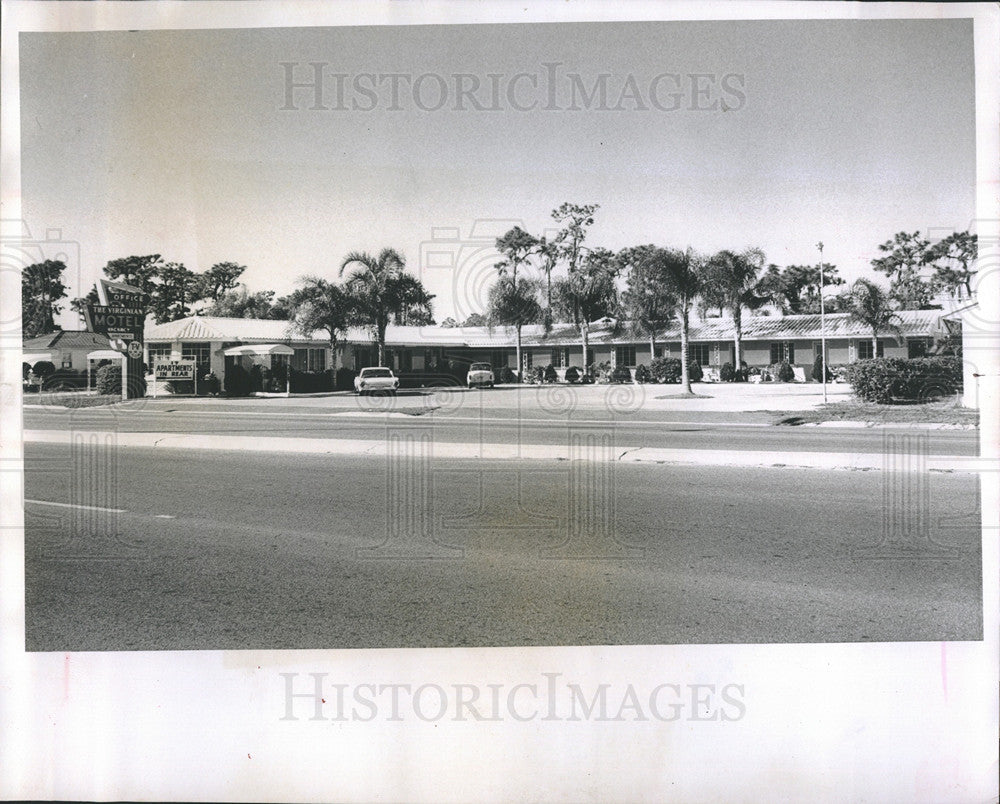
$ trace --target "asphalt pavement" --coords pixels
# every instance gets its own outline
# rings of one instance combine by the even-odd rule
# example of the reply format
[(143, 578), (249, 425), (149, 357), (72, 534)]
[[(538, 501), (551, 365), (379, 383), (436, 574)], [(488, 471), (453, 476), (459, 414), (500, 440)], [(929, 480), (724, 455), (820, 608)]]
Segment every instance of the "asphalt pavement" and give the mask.
[(564, 445), (581, 434), (602, 433), (621, 449), (650, 448), (733, 451), (819, 451), (880, 454), (904, 434), (920, 434), (920, 449), (925, 455), (978, 456), (980, 434), (975, 430), (940, 430), (917, 425), (901, 428), (774, 426), (774, 413), (656, 410), (623, 397), (613, 406), (576, 404), (555, 385), (550, 396), (502, 398), (499, 394), (481, 393), (414, 394), (392, 398), (359, 399), (348, 397), (301, 400), (142, 400), (135, 405), (74, 409), (37, 407), (24, 409), (23, 426), (27, 431), (40, 430), (198, 434), (237, 437), (274, 437), (384, 441), (388, 434), (407, 430), (418, 433), (430, 431), (435, 442)]
[[(899, 498), (890, 485), (901, 482), (893, 473), (581, 463), (454, 460), (425, 461), (416, 453), (394, 463), (383, 457), (127, 448), (85, 439), (75, 444), (25, 444), (26, 637), (28, 650), (67, 651), (100, 650), (340, 648), (933, 640), (978, 639), (982, 634), (981, 565), (977, 475), (923, 474)], [(900, 508), (894, 501), (915, 492), (926, 493), (926, 505)], [(720, 442), (741, 443), (731, 427), (713, 436)], [(245, 423), (204, 421), (205, 429)]]

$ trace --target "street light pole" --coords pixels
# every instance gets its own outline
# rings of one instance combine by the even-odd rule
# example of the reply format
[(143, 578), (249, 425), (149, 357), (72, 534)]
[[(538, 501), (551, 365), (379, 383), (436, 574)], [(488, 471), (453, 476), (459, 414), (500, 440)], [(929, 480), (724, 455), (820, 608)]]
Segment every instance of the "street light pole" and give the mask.
[(821, 314), (821, 374), (823, 397), (824, 404), (827, 402), (827, 364), (825, 338), (825, 305), (823, 292), (825, 281), (823, 259), (823, 251), (824, 245), (821, 240), (817, 245), (820, 253), (820, 275), (819, 290)]

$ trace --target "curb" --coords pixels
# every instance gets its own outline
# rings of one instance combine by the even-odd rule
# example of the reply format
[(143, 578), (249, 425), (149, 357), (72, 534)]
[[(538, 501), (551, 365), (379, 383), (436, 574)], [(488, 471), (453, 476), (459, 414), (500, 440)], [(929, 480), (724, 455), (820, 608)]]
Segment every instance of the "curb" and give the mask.
[[(898, 454), (862, 453), (734, 451), (730, 450), (688, 450), (661, 448), (635, 448), (619, 451), (602, 446), (483, 443), (424, 442), (404, 437), (382, 441), (369, 440), (203, 435), (131, 432), (114, 434), (114, 445), (122, 447), (328, 455), (363, 456), (400, 456), (406, 459), (454, 459), (610, 462), (765, 468), (812, 468), (832, 470), (872, 471), (996, 472), (996, 462), (970, 456), (913, 456), (911, 461)], [(24, 430), (23, 442), (53, 444), (90, 443), (108, 433), (50, 430)]]

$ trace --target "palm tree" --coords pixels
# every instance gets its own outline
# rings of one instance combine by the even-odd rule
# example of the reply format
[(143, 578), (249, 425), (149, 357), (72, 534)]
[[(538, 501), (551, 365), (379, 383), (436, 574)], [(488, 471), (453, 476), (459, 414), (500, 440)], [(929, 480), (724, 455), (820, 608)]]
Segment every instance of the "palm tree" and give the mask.
[(516, 360), (518, 368), (518, 382), (523, 381), (522, 344), (522, 325), (536, 322), (542, 314), (541, 308), (537, 300), (538, 287), (536, 281), (508, 272), (506, 263), (499, 263), (495, 266), (498, 272), (498, 281), (489, 289), (488, 300), (488, 324), (500, 324), (506, 326), (514, 326), (516, 331)]
[(854, 283), (848, 298), (848, 311), (851, 319), (872, 330), (872, 356), (877, 357), (878, 334), (883, 333), (892, 333), (898, 344), (901, 340), (902, 332), (900, 327), (901, 319), (893, 307), (890, 295), (878, 285), (870, 280), (861, 278)]
[(602, 247), (586, 251), (580, 264), (563, 279), (557, 281), (554, 287), (556, 292), (556, 304), (562, 314), (575, 324), (581, 336), (584, 370), (588, 368), (590, 322), (606, 316), (618, 313), (618, 301), (615, 281), (618, 265), (612, 252)]
[(704, 286), (705, 260), (690, 247), (685, 251), (673, 248), (669, 249), (659, 248), (651, 256), (651, 261), (655, 261), (657, 273), (663, 276), (665, 285), (677, 301), (677, 310), (681, 323), (681, 383), (683, 393), (694, 394), (691, 388), (691, 375), (688, 369), (688, 332), (690, 325), (691, 309)]
[(741, 376), (742, 355), (741, 351), (742, 335), (742, 313), (744, 308), (757, 309), (771, 300), (773, 292), (769, 275), (763, 281), (759, 275), (766, 261), (763, 251), (757, 248), (750, 248), (740, 253), (724, 250), (717, 253), (708, 263), (704, 299), (709, 305), (728, 308), (732, 314), (734, 327), (734, 367), (737, 377)]
[(542, 237), (537, 242), (535, 254), (542, 258), (542, 269), (546, 277), (546, 290), (545, 327), (546, 332), (550, 332), (552, 325), (552, 273), (558, 261), (560, 254), (559, 242)]
[(354, 269), (347, 282), (347, 289), (354, 301), (361, 323), (372, 327), (376, 337), (379, 365), (383, 364), (385, 353), (385, 334), (392, 315), (400, 309), (399, 290), (400, 278), (405, 276), (405, 260), (395, 249), (385, 248), (376, 257), (366, 252), (351, 251), (344, 259), (338, 275), (343, 276), (349, 265)]
[(339, 285), (317, 277), (307, 276), (300, 280), (303, 286), (284, 299), (290, 310), (290, 329), (308, 337), (316, 330), (323, 330), (328, 334), (332, 353), (332, 369), (337, 370), (337, 341), (339, 336), (347, 331), (353, 313), (352, 300)]

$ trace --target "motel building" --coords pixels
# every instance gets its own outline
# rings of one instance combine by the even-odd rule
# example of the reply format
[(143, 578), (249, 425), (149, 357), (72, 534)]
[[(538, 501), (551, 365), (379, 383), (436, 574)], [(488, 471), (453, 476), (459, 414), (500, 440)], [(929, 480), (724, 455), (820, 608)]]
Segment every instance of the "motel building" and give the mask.
[[(195, 361), (199, 378), (213, 372), (225, 388), (225, 375), (237, 364), (248, 371), (255, 365), (270, 369), (283, 362), (302, 372), (318, 372), (345, 367), (356, 371), (376, 364), (378, 350), (368, 329), (355, 328), (338, 338), (335, 355), (327, 333), (318, 331), (306, 336), (293, 330), (287, 321), (197, 316), (145, 327), (145, 360), (150, 369), (156, 361)], [(390, 325), (386, 337), (386, 364), (401, 376), (449, 372), (462, 377), (471, 362), (489, 362), (497, 372), (505, 367), (516, 369), (515, 329), (504, 327), (445, 328)], [(648, 366), (654, 356), (680, 357), (680, 333), (677, 325), (655, 334), (655, 354), (651, 353), (650, 338), (606, 320), (592, 323), (589, 336), (590, 358), (584, 362), (580, 335), (572, 325), (558, 324), (547, 335), (539, 324), (522, 328), (522, 348), (526, 367), (554, 365), (561, 379), (566, 367), (605, 362), (634, 370), (639, 364)], [(899, 311), (901, 337), (880, 335), (873, 354), (872, 334), (844, 313), (827, 314), (825, 320), (828, 366), (835, 367), (876, 356), (911, 358), (928, 354), (936, 337), (948, 333), (945, 310)], [(765, 367), (786, 361), (794, 367), (797, 381), (810, 381), (813, 363), (820, 350), (820, 315), (756, 315), (743, 319), (742, 358), (749, 367)], [(702, 366), (705, 381), (717, 380), (723, 364), (734, 362), (733, 321), (725, 317), (693, 320), (689, 330), (690, 358)]]

